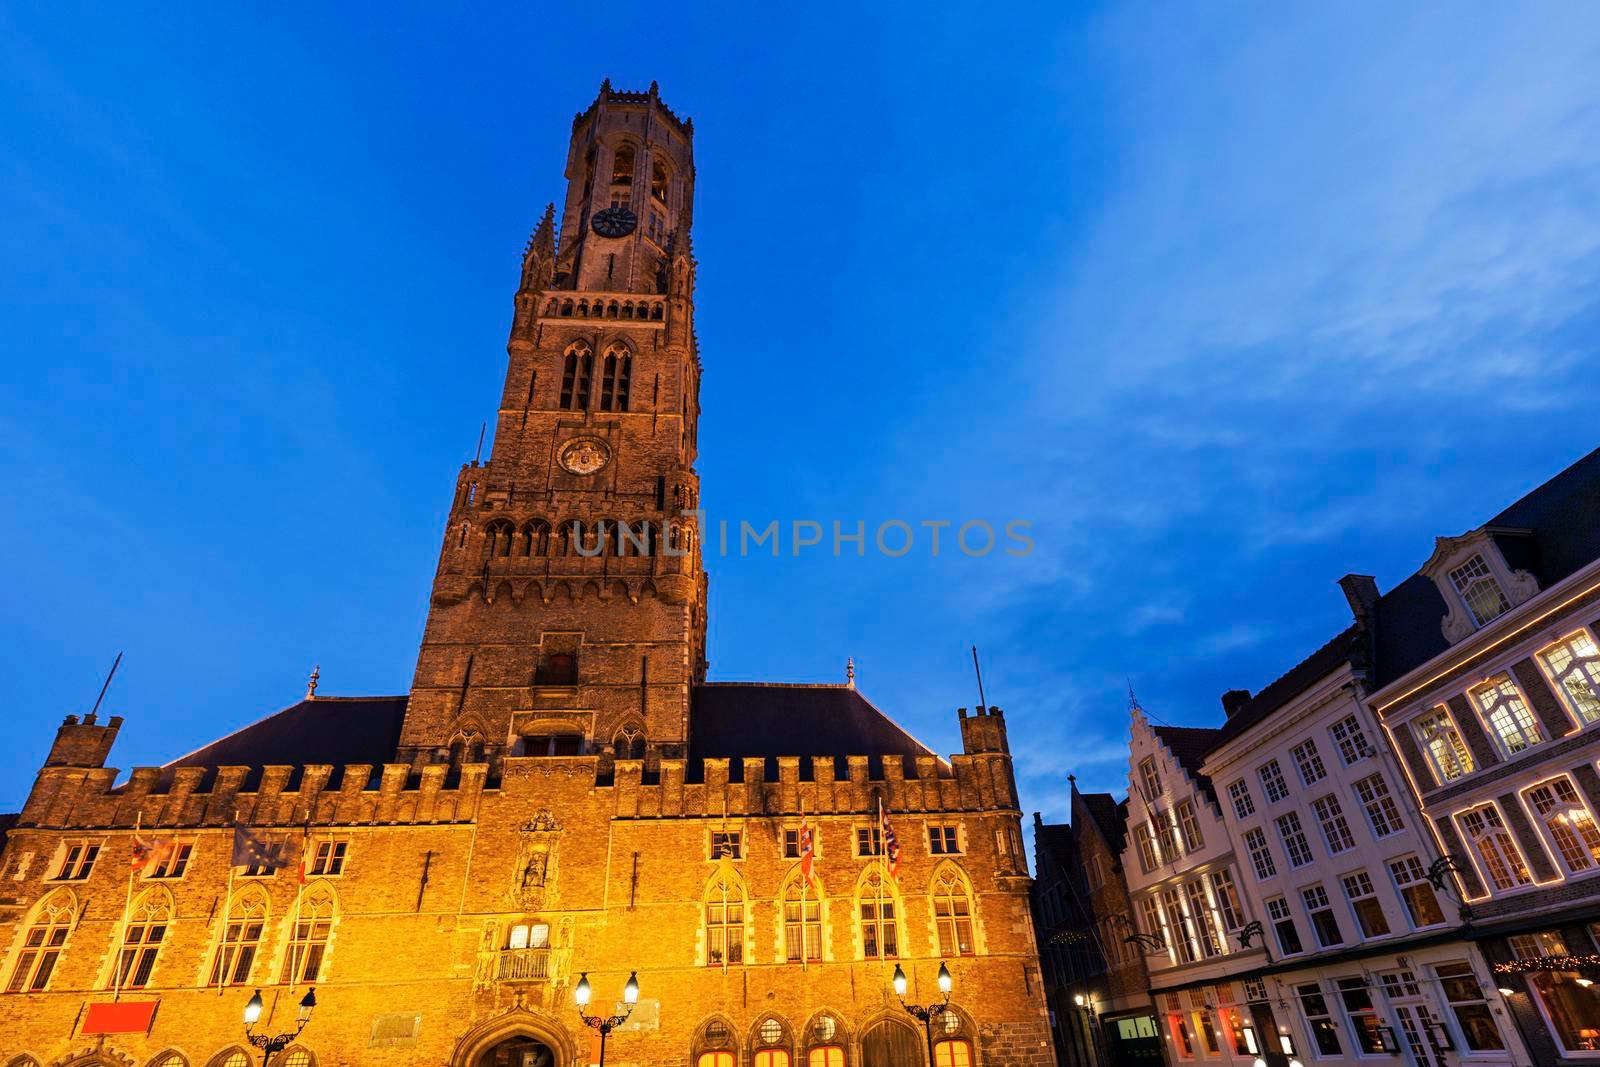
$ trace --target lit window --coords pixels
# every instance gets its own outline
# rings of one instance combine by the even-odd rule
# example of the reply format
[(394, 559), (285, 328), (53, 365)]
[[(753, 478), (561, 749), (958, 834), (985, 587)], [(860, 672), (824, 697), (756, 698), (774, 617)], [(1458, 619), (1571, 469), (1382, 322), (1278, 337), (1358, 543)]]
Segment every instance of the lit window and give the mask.
[(734, 1067), (736, 1061), (733, 1053), (726, 1051), (711, 1051), (701, 1053), (696, 1061), (697, 1067)]
[(1600, 830), (1568, 778), (1558, 777), (1527, 790), (1525, 795), (1540, 818), (1567, 870), (1572, 874), (1591, 869), (1600, 858)]
[(1446, 707), (1440, 704), (1432, 712), (1419, 716), (1411, 725), (1418, 742), (1426, 753), (1439, 784), (1443, 784), (1475, 770), (1474, 761), (1455, 726)]
[(260, 944), (266, 917), (266, 900), (258, 889), (238, 895), (230, 907), (224, 929), (224, 936), (213, 959), (208, 985), (213, 986), (244, 984), (249, 980), (252, 967)]
[(1186, 853), (1192, 853), (1202, 848), (1204, 844), (1195, 804), (1192, 800), (1185, 800), (1177, 806), (1177, 815)]
[[(1543, 1008), (1557, 1039), (1567, 1052), (1600, 1052), (1600, 991), (1587, 984), (1589, 976), (1573, 970), (1532, 970), (1526, 976)], [(1558, 932), (1552, 931), (1533, 935), (1518, 935), (1509, 939), (1514, 955), (1523, 958), (1567, 956), (1569, 952)]]
[(1297, 985), (1296, 990), (1302, 1012), (1313, 1037), (1319, 1055), (1323, 1057), (1338, 1057), (1343, 1055), (1338, 1026), (1333, 1022), (1325, 997), (1316, 983)]
[(1275, 820), (1279, 836), (1291, 867), (1302, 867), (1312, 862), (1313, 856), (1306, 839), (1297, 813), (1289, 812)]
[(1172, 814), (1158, 809), (1152, 809), (1152, 820), (1155, 826), (1162, 856), (1170, 863), (1182, 855), (1178, 848), (1176, 831)]
[(348, 843), (342, 840), (318, 842), (309, 874), (317, 876), (339, 876), (342, 872)]
[(1262, 783), (1267, 803), (1272, 804), (1284, 799), (1289, 793), (1278, 762), (1275, 758), (1258, 769), (1258, 774)]
[(1242, 778), (1228, 785), (1228, 792), (1238, 819), (1242, 820), (1254, 814), (1256, 809), (1247, 782)]
[(78, 841), (67, 845), (53, 878), (57, 880), (81, 881), (88, 879), (101, 847), (100, 843)]
[(1519, 852), (1497, 809), (1491, 804), (1461, 812), (1458, 818), (1490, 881), (1496, 889), (1505, 890), (1531, 884), (1531, 877)]
[(143, 988), (147, 985), (171, 920), (170, 900), (165, 894), (165, 890), (158, 889), (146, 895), (130, 914), (124, 931), (122, 947), (109, 988)]
[(932, 895), (940, 956), (972, 955), (973, 951), (971, 907), (970, 897), (964, 885), (953, 871), (945, 870), (935, 883)]
[(1151, 873), (1159, 864), (1159, 858), (1156, 849), (1154, 838), (1148, 823), (1140, 823), (1135, 829), (1135, 837), (1139, 852), (1141, 867), (1144, 873)]
[(1448, 576), (1452, 586), (1476, 624), (1480, 626), (1508, 610), (1510, 605), (1498, 583), (1480, 555), (1475, 555), (1464, 564), (1449, 572)]
[(1291, 754), (1295, 761), (1301, 779), (1304, 785), (1309, 786), (1326, 777), (1326, 771), (1314, 740), (1309, 739), (1291, 749)]
[(1360, 722), (1355, 715), (1350, 715), (1334, 723), (1329, 729), (1344, 765), (1350, 765), (1370, 755), (1372, 751)]
[(320, 979), (323, 962), (330, 939), (334, 918), (334, 897), (325, 887), (318, 887), (308, 894), (298, 908), (298, 917), (294, 924), (292, 937), (285, 953), (282, 980), (285, 984), (314, 983)]
[(790, 1057), (787, 1050), (777, 1049), (760, 1049), (755, 1052), (752, 1063), (753, 1067), (790, 1067)]
[(935, 1046), (934, 1067), (972, 1067), (972, 1049), (970, 1043), (964, 1040), (948, 1040), (938, 1042)]
[(1157, 938), (1163, 948), (1171, 943), (1164, 920), (1154, 897), (1149, 896), (1141, 899), (1140, 904), (1140, 916), (1142, 923), (1142, 932)]
[(790, 962), (821, 959), (821, 943), (820, 902), (805, 884), (803, 879), (794, 879), (787, 884), (784, 897), (784, 924), (786, 959)]
[(1545, 740), (1544, 733), (1509, 676), (1502, 674), (1491, 679), (1488, 683), (1471, 691), (1472, 698), (1478, 707), (1505, 755), (1510, 756)]
[(743, 964), (744, 930), (744, 898), (742, 888), (731, 878), (725, 875), (714, 880), (707, 892), (705, 900), (705, 923), (708, 966), (721, 966)]
[(1356, 1037), (1359, 1052), (1363, 1055), (1382, 1055), (1385, 1051), (1381, 1032), (1384, 1028), (1378, 1017), (1371, 993), (1362, 977), (1338, 979), (1339, 996)]
[(951, 855), (959, 853), (957, 827), (953, 825), (931, 825), (927, 827), (929, 839), (929, 849), (931, 855)]
[(1396, 803), (1388, 788), (1385, 780), (1381, 774), (1375, 774), (1354, 783), (1354, 788), (1366, 814), (1375, 838), (1383, 838), (1404, 829), (1404, 824)]
[(612, 185), (632, 185), (635, 165), (635, 150), (631, 144), (625, 143), (616, 149), (613, 159), (613, 172), (611, 180)]
[(898, 939), (894, 896), (887, 890), (880, 870), (874, 869), (862, 880), (858, 893), (858, 909), (864, 958), (898, 958)]
[(1198, 957), (1193, 925), (1183, 909), (1179, 892), (1175, 886), (1164, 890), (1161, 895), (1162, 906), (1166, 916), (1165, 925), (1175, 935), (1172, 943), (1178, 951), (1180, 963), (1193, 963)]
[(1364, 936), (1369, 938), (1389, 935), (1390, 928), (1369, 876), (1364, 870), (1342, 877), (1342, 884), (1347, 898), (1350, 902)]
[(1406, 906), (1413, 926), (1419, 928), (1441, 923), (1445, 920), (1433, 886), (1428, 880), (1425, 868), (1416, 856), (1410, 856), (1389, 863), (1390, 872)]
[(1265, 901), (1269, 919), (1272, 923), (1281, 953), (1286, 956), (1303, 952), (1303, 946), (1294, 922), (1290, 906), (1285, 898), (1279, 897)]
[(1146, 801), (1152, 801), (1162, 793), (1161, 782), (1154, 756), (1141, 759), (1139, 766), (1139, 771), (1141, 782), (1141, 791)]
[(1437, 964), (1434, 970), (1469, 1051), (1501, 1051), (1505, 1048), (1502, 1037), (1494, 1021), (1482, 987), (1469, 962), (1462, 961)]
[(1321, 828), (1331, 854), (1336, 854), (1355, 847), (1354, 839), (1336, 796), (1330, 794), (1314, 801), (1312, 806)]
[(58, 894), (47, 898), (37, 911), (23, 939), (22, 946), (16, 957), (7, 987), (7, 992), (35, 992), (44, 990), (59, 960), (74, 919), (70, 896)]
[(1325, 889), (1320, 884), (1301, 890), (1301, 897), (1321, 947), (1331, 947), (1343, 943), (1343, 937)]
[(1263, 831), (1257, 828), (1246, 831), (1243, 838), (1251, 859), (1257, 881), (1266, 881), (1276, 876), (1275, 864)]
[(838, 1046), (823, 1046), (810, 1049), (807, 1059), (807, 1067), (845, 1067), (845, 1057), (844, 1050)]
[(1197, 933), (1202, 954), (1208, 957), (1220, 954), (1222, 950), (1203, 881), (1197, 879), (1186, 884), (1185, 891), (1187, 898), (1188, 909)]
[(1230, 868), (1221, 868), (1211, 873), (1210, 877), (1212, 890), (1225, 928), (1229, 930), (1237, 930), (1243, 926), (1243, 911)]
[(1588, 632), (1580, 630), (1541, 652), (1540, 657), (1570, 709), (1582, 724), (1600, 720), (1600, 650)]

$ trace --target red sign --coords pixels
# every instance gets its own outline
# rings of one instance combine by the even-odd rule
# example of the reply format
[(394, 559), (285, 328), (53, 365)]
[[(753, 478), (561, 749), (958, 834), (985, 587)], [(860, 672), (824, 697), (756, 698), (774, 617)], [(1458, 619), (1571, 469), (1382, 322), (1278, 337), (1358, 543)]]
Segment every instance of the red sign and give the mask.
[(147, 1034), (151, 1026), (158, 1001), (131, 1002), (97, 1002), (89, 1004), (81, 1033), (85, 1035), (128, 1034)]

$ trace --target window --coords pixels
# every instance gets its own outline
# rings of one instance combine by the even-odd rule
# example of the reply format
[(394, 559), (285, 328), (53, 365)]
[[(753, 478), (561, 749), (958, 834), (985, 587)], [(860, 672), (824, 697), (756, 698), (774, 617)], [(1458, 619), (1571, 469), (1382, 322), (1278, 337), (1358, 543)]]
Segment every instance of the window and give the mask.
[(157, 889), (146, 895), (130, 914), (123, 936), (123, 943), (109, 987), (137, 989), (147, 985), (171, 920), (171, 902), (164, 889)]
[(1396, 803), (1382, 775), (1374, 774), (1354, 782), (1354, 789), (1362, 805), (1375, 838), (1383, 838), (1404, 829), (1404, 824)]
[(55, 873), (52, 877), (57, 880), (81, 881), (88, 879), (101, 847), (98, 842), (70, 842), (66, 847)]
[(1242, 820), (1254, 814), (1255, 810), (1255, 805), (1246, 780), (1242, 778), (1228, 785), (1228, 792), (1237, 818)]
[(1539, 656), (1569, 708), (1581, 723), (1591, 723), (1600, 720), (1600, 650), (1588, 632), (1581, 630), (1564, 638), (1556, 644), (1540, 652)]
[(716, 860), (724, 858), (733, 859), (742, 859), (742, 831), (711, 831), (709, 837), (709, 859)]
[[(800, 829), (792, 827), (783, 829), (783, 858), (788, 859), (800, 859)], [(813, 840), (815, 835), (813, 830)]]
[(314, 983), (319, 980), (330, 937), (334, 919), (334, 898), (325, 887), (319, 887), (307, 894), (299, 907), (290, 943), (285, 955), (281, 981), (287, 984)]
[(590, 384), (593, 370), (593, 352), (587, 344), (580, 341), (568, 347), (565, 353), (560, 400), (560, 406), (567, 410), (586, 410), (589, 405)]
[(1520, 854), (1496, 807), (1491, 804), (1462, 812), (1458, 817), (1469, 841), (1490, 881), (1496, 889), (1507, 890), (1530, 884), (1532, 880)]
[(1192, 853), (1205, 847), (1195, 805), (1192, 799), (1179, 803), (1176, 811), (1186, 853)]
[(318, 842), (309, 874), (315, 876), (337, 876), (342, 873), (348, 842), (343, 840)]
[(1391, 875), (1407, 908), (1413, 926), (1419, 928), (1444, 922), (1444, 918), (1433, 887), (1420, 860), (1414, 855), (1388, 863)]
[(1314, 931), (1322, 948), (1343, 944), (1343, 938), (1326, 892), (1320, 884), (1301, 890), (1302, 901), (1307, 911)]
[(1502, 1037), (1494, 1021), (1481, 986), (1470, 964), (1464, 961), (1440, 963), (1433, 968), (1449, 1005), (1455, 1017), (1468, 1051), (1500, 1051), (1505, 1049)]
[(1187, 1059), (1193, 1059), (1195, 1054), (1193, 1040), (1186, 1019), (1181, 1015), (1171, 1015), (1170, 1020), (1173, 1036), (1177, 1044), (1180, 1058)]
[(1264, 833), (1261, 829), (1257, 828), (1246, 831), (1243, 838), (1251, 859), (1257, 881), (1265, 881), (1276, 877), (1275, 863), (1268, 847)]
[[(546, 735), (530, 734), (519, 737), (513, 749), (513, 755), (521, 757), (560, 757), (582, 755), (584, 738), (576, 734), (564, 734)], [(548, 658), (551, 670), (571, 670), (572, 657), (556, 654)], [(546, 667), (541, 663), (535, 684), (564, 684), (547, 681), (550, 675), (545, 674)]]
[(1140, 823), (1135, 829), (1135, 839), (1138, 847), (1141, 867), (1144, 873), (1151, 873), (1159, 864), (1159, 859), (1149, 823)]
[(1342, 762), (1348, 766), (1370, 755), (1372, 751), (1362, 727), (1356, 716), (1352, 714), (1333, 724), (1330, 728), (1330, 733), (1340, 754)]
[(1600, 833), (1590, 812), (1580, 799), (1570, 780), (1563, 776), (1545, 782), (1526, 790), (1524, 794), (1540, 818), (1549, 837), (1553, 841), (1565, 867), (1572, 874), (1592, 868), (1600, 858)]
[(618, 760), (643, 760), (646, 753), (646, 739), (641, 728), (636, 724), (630, 724), (620, 729), (613, 739), (613, 757)]
[(845, 1057), (844, 1050), (838, 1046), (824, 1046), (813, 1048), (808, 1052), (807, 1067), (845, 1067)]
[(1290, 865), (1296, 868), (1309, 864), (1312, 860), (1313, 856), (1303, 832), (1297, 812), (1290, 812), (1277, 818), (1276, 825)]
[(934, 1067), (971, 1067), (973, 1062), (971, 1044), (965, 1040), (945, 1040), (937, 1043), (934, 1048)]
[(779, 1049), (760, 1049), (755, 1052), (752, 1061), (752, 1067), (790, 1067), (790, 1057), (787, 1050)]
[(44, 990), (61, 955), (74, 918), (71, 897), (59, 894), (47, 897), (37, 912), (23, 940), (21, 948), (17, 955), (7, 987), (7, 992), (34, 992)]
[(895, 902), (892, 894), (887, 891), (880, 871), (872, 869), (863, 880), (858, 891), (860, 923), (864, 958), (898, 958), (898, 944)]
[(1339, 996), (1355, 1036), (1358, 1049), (1361, 1055), (1381, 1055), (1384, 1051), (1380, 1032), (1382, 1028), (1370, 992), (1362, 977), (1339, 979), (1337, 983)]
[(710, 966), (722, 966), (742, 964), (744, 943), (744, 896), (742, 886), (730, 876), (724, 875), (712, 880), (705, 897), (706, 963)]
[(1223, 868), (1212, 872), (1210, 876), (1212, 891), (1225, 928), (1230, 931), (1240, 929), (1243, 925), (1243, 911), (1230, 868)]
[(1209, 1056), (1216, 1056), (1221, 1054), (1220, 1044), (1211, 1012), (1207, 1010), (1202, 1010), (1196, 1013), (1200, 1030), (1206, 1051)]
[(1316, 983), (1297, 985), (1296, 990), (1302, 1011), (1320, 1057), (1340, 1057), (1343, 1053), (1337, 1026), (1332, 1020), (1325, 997)]
[(813, 961), (822, 959), (821, 944), (820, 902), (805, 884), (804, 879), (796, 878), (789, 881), (784, 894), (784, 931), (786, 960), (790, 962)]
[(1368, 938), (1387, 936), (1390, 932), (1390, 928), (1369, 876), (1364, 870), (1342, 877), (1342, 884), (1347, 898), (1350, 902), (1363, 935)]
[(1088, 857), (1083, 862), (1086, 886), (1091, 893), (1099, 890), (1104, 886), (1105, 881), (1102, 858), (1098, 853)]
[(1304, 785), (1309, 786), (1326, 777), (1326, 771), (1314, 740), (1309, 739), (1291, 749), (1291, 754), (1296, 764), (1299, 775)]
[(960, 850), (958, 844), (958, 828), (953, 825), (928, 825), (929, 852), (934, 855), (950, 855), (959, 854)]
[(1314, 801), (1312, 806), (1327, 843), (1330, 854), (1336, 854), (1353, 848), (1355, 844), (1354, 839), (1336, 796), (1330, 794)]
[(1474, 761), (1455, 726), (1446, 707), (1441, 705), (1415, 719), (1412, 724), (1413, 733), (1426, 755), (1437, 780), (1441, 785), (1475, 770)]
[(1140, 900), (1140, 915), (1144, 932), (1157, 938), (1163, 947), (1171, 944), (1166, 925), (1153, 895)]
[(1212, 915), (1203, 880), (1197, 879), (1186, 884), (1185, 888), (1189, 913), (1196, 931), (1201, 951), (1204, 956), (1209, 957), (1221, 954), (1222, 949)]
[(168, 846), (156, 850), (153, 866), (146, 875), (148, 879), (182, 879), (193, 851), (193, 842), (171, 842)]
[(1572, 970), (1554, 971), (1538, 970), (1527, 975), (1548, 1020), (1550, 1027), (1561, 1046), (1568, 1052), (1600, 1052), (1600, 989), (1583, 984), (1591, 980), (1588, 975)]
[(1481, 555), (1475, 554), (1465, 563), (1449, 572), (1448, 576), (1452, 586), (1476, 624), (1480, 626), (1508, 610), (1511, 606)]
[(234, 899), (226, 920), (223, 938), (214, 957), (208, 982), (210, 986), (247, 984), (259, 948), (267, 913), (265, 896), (256, 890), (240, 894)]
[(883, 855), (883, 844), (881, 834), (881, 828), (876, 824), (869, 826), (857, 826), (856, 831), (856, 857), (870, 857)]
[(708, 1051), (700, 1054), (696, 1061), (697, 1067), (735, 1067), (736, 1061), (733, 1053), (726, 1051)]
[(1162, 792), (1160, 776), (1154, 756), (1148, 756), (1141, 760), (1138, 766), (1140, 777), (1142, 795), (1147, 802), (1155, 800)]
[(1265, 903), (1269, 919), (1272, 923), (1281, 954), (1290, 955), (1302, 952), (1303, 946), (1293, 919), (1292, 910), (1284, 897), (1268, 899)]
[(1283, 799), (1289, 794), (1278, 762), (1275, 758), (1258, 769), (1258, 775), (1262, 783), (1267, 803), (1272, 804)]
[(1178, 951), (1180, 961), (1184, 963), (1194, 962), (1198, 956), (1193, 927), (1183, 910), (1179, 890), (1175, 887), (1169, 887), (1162, 892), (1161, 898), (1167, 926), (1174, 936), (1171, 943)]
[(602, 378), (599, 408), (603, 411), (628, 411), (631, 378), (631, 354), (625, 345), (614, 344), (607, 348), (602, 365)]
[(1152, 821), (1156, 829), (1161, 855), (1166, 862), (1173, 862), (1182, 854), (1178, 848), (1175, 824), (1171, 813), (1152, 809)]
[(617, 148), (613, 158), (613, 172), (611, 180), (612, 185), (632, 185), (635, 166), (635, 151), (632, 144), (624, 143)]
[(1509, 757), (1545, 740), (1542, 730), (1514, 684), (1508, 675), (1501, 674), (1471, 691), (1471, 696), (1485, 720), (1503, 755)]
[(945, 957), (959, 955), (971, 955), (973, 951), (971, 907), (970, 897), (964, 885), (953, 871), (945, 870), (936, 881), (932, 893), (934, 915), (940, 954)]

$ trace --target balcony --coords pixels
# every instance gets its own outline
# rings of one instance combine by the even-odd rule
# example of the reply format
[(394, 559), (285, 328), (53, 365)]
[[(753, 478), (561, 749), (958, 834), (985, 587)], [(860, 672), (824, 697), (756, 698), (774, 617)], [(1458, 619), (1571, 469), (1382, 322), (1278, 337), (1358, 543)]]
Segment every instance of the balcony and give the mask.
[(550, 949), (546, 947), (501, 950), (497, 955), (495, 974), (497, 981), (510, 982), (544, 981), (550, 977)]

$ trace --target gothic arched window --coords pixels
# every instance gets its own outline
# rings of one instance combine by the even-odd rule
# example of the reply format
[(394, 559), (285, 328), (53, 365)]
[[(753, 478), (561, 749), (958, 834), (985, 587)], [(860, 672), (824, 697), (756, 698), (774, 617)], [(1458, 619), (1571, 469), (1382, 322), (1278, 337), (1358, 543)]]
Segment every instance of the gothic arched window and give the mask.
[(753, 1041), (755, 1049), (752, 1058), (752, 1067), (791, 1067), (791, 1058), (787, 1028), (777, 1016), (768, 1016), (759, 1023), (755, 1029)]
[(616, 759), (640, 760), (644, 758), (646, 743), (642, 728), (635, 724), (630, 723), (618, 731), (613, 742), (613, 752)]
[(253, 885), (237, 894), (229, 907), (224, 929), (224, 935), (214, 956), (208, 985), (213, 986), (246, 984), (249, 980), (267, 919), (267, 901), (264, 891)]
[(710, 967), (743, 964), (744, 932), (744, 895), (742, 885), (730, 874), (724, 873), (713, 880), (708, 887), (705, 897), (706, 962)]
[(932, 891), (933, 909), (940, 952), (940, 956), (970, 955), (974, 953), (972, 931), (971, 898), (964, 882), (954, 870), (946, 867), (936, 879)]
[(109, 985), (114, 988), (142, 988), (147, 985), (171, 921), (172, 914), (171, 897), (165, 890), (153, 890), (142, 896), (129, 915), (123, 934), (121, 950)]
[(874, 863), (858, 883), (857, 898), (863, 958), (895, 958), (899, 956), (896, 901), (893, 891), (886, 883), (881, 865)]
[(737, 1060), (737, 1051), (732, 1029), (723, 1018), (713, 1017), (704, 1023), (694, 1043), (696, 1051), (695, 1061), (696, 1067), (733, 1067)]
[(336, 903), (332, 890), (325, 885), (318, 885), (305, 894), (303, 901), (298, 907), (298, 917), (294, 923), (290, 942), (285, 953), (282, 981), (289, 984), (303, 982), (314, 983), (319, 980), (336, 916)]
[(542, 519), (538, 519), (531, 522), (524, 527), (524, 533), (528, 550), (525, 554), (542, 557), (549, 556), (551, 531), (549, 523)]
[(789, 880), (785, 888), (783, 898), (784, 939), (786, 960), (792, 962), (821, 960), (822, 939), (820, 893), (815, 887), (809, 886), (802, 875)]
[(631, 378), (631, 355), (627, 346), (617, 343), (608, 347), (602, 365), (603, 369), (599, 409), (606, 411), (628, 411), (629, 397)]
[(493, 557), (505, 557), (511, 555), (514, 536), (513, 528), (508, 521), (501, 519), (490, 522), (485, 529), (485, 550), (487, 555)]
[(611, 181), (612, 186), (632, 186), (635, 167), (635, 150), (632, 144), (624, 143), (617, 148), (613, 158), (613, 171)]
[(62, 953), (76, 913), (75, 900), (70, 894), (62, 891), (45, 898), (37, 908), (15, 960), (7, 987), (7, 992), (33, 992), (45, 989)]
[(561, 407), (568, 410), (584, 410), (588, 409), (593, 366), (593, 352), (587, 343), (578, 341), (568, 347), (565, 353), (560, 401)]
[(668, 203), (668, 188), (669, 180), (667, 168), (661, 160), (657, 159), (652, 162), (651, 175), (651, 197), (664, 205)]

